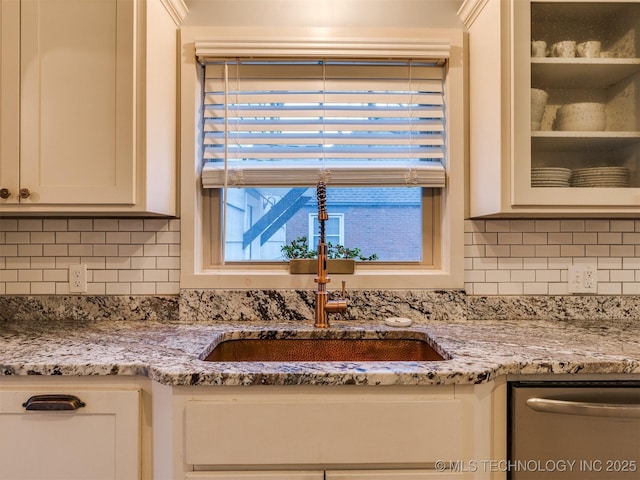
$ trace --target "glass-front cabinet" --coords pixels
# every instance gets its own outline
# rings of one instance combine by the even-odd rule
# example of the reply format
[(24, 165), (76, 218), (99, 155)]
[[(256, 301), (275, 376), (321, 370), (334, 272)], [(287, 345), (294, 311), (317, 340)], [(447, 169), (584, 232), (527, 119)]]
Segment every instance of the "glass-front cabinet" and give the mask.
[(488, 0), (465, 2), (459, 13), (469, 30), (470, 66), (470, 216), (565, 215), (637, 215), (640, 211), (640, 1), (621, 1)]

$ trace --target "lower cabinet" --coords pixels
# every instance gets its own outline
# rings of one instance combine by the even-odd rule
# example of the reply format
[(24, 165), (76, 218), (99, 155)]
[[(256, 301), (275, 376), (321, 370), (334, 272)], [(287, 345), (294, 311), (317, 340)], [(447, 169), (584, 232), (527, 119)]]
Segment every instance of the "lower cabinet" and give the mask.
[(327, 471), (325, 478), (327, 480), (415, 480), (434, 480), (438, 479), (457, 480), (463, 479), (461, 475), (457, 473), (442, 472), (431, 470), (395, 470), (373, 471), (365, 470), (367, 471)]
[(505, 477), (498, 472), (465, 470), (464, 465), (473, 465), (475, 461), (507, 458), (504, 436), (506, 416), (503, 382), (493, 382), (483, 385), (401, 386), (317, 386), (173, 387), (154, 384), (154, 404), (153, 421), (155, 477), (159, 480), (179, 479), (194, 480), (393, 480), (478, 479), (497, 480)]
[(140, 391), (134, 388), (128, 389), (72, 388), (53, 385), (26, 387), (5, 387), (0, 381), (0, 480), (32, 480), (36, 479), (63, 480), (135, 480), (140, 478)]
[(452, 473), (444, 473), (426, 470), (355, 470), (335, 471), (329, 470), (327, 471), (306, 471), (298, 472), (294, 471), (246, 472), (195, 472), (187, 475), (186, 479), (191, 480), (434, 480), (438, 479), (457, 480), (463, 479), (460, 474)]
[(324, 480), (324, 471), (236, 471), (228, 472), (222, 471), (220, 472), (193, 472), (186, 475), (185, 479), (190, 480), (280, 480)]

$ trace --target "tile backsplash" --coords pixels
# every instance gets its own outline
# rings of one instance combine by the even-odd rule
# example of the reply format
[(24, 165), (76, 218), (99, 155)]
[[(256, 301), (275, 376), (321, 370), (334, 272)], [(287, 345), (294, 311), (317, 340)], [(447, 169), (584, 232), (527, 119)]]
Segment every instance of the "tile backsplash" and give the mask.
[[(88, 295), (173, 295), (179, 293), (180, 243), (180, 221), (176, 219), (64, 219), (0, 218), (0, 294), (15, 295), (68, 295), (68, 265), (80, 263), (86, 264), (88, 272)], [(624, 219), (529, 219), (525, 220), (465, 220), (465, 290), (468, 295), (567, 295), (568, 266), (572, 264), (592, 264), (597, 266), (598, 295), (640, 295), (640, 220)]]
[(41, 219), (31, 218), (9, 219), (0, 219), (0, 294), (64, 295), (69, 293), (69, 264), (87, 264), (88, 295), (134, 295), (177, 294), (179, 290), (180, 244), (179, 219)]
[(595, 265), (597, 269), (597, 295), (636, 295), (640, 293), (640, 220), (624, 219), (527, 219), (523, 220), (469, 220), (465, 222), (465, 289), (468, 295), (564, 295), (568, 293), (568, 266), (574, 264)]

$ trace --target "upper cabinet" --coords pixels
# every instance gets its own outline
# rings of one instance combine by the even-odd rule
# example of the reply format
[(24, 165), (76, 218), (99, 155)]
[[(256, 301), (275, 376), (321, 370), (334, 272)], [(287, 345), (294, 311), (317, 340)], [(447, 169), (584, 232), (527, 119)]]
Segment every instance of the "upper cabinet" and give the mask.
[(167, 7), (172, 2), (121, 0), (0, 0), (0, 19), (2, 23), (0, 51), (0, 136), (0, 214), (149, 214), (176, 215), (176, 102), (177, 28), (175, 11)]
[(470, 118), (469, 213), (471, 217), (504, 216), (636, 216), (640, 211), (640, 3), (633, 1), (467, 0), (458, 12), (469, 31), (469, 99)]

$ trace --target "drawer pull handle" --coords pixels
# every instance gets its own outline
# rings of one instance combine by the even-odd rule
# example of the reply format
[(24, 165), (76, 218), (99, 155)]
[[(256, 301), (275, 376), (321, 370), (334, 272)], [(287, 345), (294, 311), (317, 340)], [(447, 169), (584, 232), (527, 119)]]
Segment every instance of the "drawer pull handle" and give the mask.
[(37, 411), (72, 411), (87, 405), (74, 395), (60, 394), (49, 394), (47, 395), (36, 395), (29, 398), (23, 405), (26, 410)]
[(527, 406), (535, 411), (548, 413), (591, 416), (640, 418), (640, 404), (631, 404), (601, 403), (548, 399), (546, 398), (531, 398), (526, 401)]

